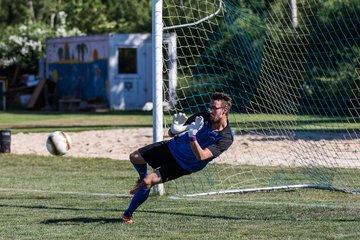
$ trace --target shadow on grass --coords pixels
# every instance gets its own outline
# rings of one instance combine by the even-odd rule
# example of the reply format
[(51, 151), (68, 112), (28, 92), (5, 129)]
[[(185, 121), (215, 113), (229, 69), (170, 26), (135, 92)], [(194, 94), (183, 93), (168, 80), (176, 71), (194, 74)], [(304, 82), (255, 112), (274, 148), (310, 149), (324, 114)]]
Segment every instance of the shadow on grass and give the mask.
[[(80, 218), (60, 219), (51, 219), (45, 220), (39, 223), (46, 224), (53, 224), (70, 222), (75, 223), (109, 223), (122, 222), (120, 218), (121, 217), (115, 218), (88, 218), (78, 217)], [(40, 205), (32, 205), (34, 206), (26, 205), (6, 205), (2, 204), (1, 203), (0, 208), (17, 208), (38, 209), (47, 209), (51, 210), (72, 211), (102, 211), (100, 212), (108, 211), (120, 213), (121, 213), (125, 210), (112, 209), (108, 210), (100, 209), (89, 209), (81, 208), (59, 207), (52, 207)]]
[[(104, 212), (109, 211), (117, 213), (115, 218), (101, 218), (103, 217), (93, 218), (80, 217), (74, 218), (67, 218), (49, 219), (39, 222), (42, 224), (76, 223), (122, 223), (120, 215), (125, 209), (93, 209), (79, 208), (57, 207), (51, 207), (40, 205), (31, 206), (21, 205), (0, 205), (0, 207), (9, 208), (7, 207), (16, 208), (43, 209), (57, 210), (74, 211), (97, 211)], [(309, 218), (302, 219), (296, 218), (296, 219), (291, 216), (278, 216), (274, 217), (266, 216), (260, 217), (240, 216), (238, 217), (222, 215), (201, 214), (191, 213), (183, 213), (168, 211), (141, 210), (140, 210), (136, 211), (139, 213), (153, 214), (155, 218), (159, 218), (164, 215), (174, 216), (202, 218), (206, 219), (215, 220), (221, 219), (219, 220), (248, 221), (292, 221), (296, 222), (301, 221), (309, 221)], [(352, 218), (346, 219), (339, 217), (341, 218), (330, 218), (312, 219), (312, 221), (335, 222), (360, 222), (360, 218)]]
[[(137, 212), (147, 213), (157, 215), (166, 215), (175, 216), (188, 217), (203, 218), (211, 220), (221, 220), (244, 221), (292, 221), (296, 222), (301, 221), (309, 221), (309, 218), (303, 219), (296, 219), (291, 216), (285, 217), (287, 216), (273, 218), (264, 216), (259, 218), (253, 217), (247, 217), (243, 216), (237, 217), (222, 215), (211, 215), (205, 214), (185, 213), (171, 212), (159, 211), (154, 211), (138, 210)], [(113, 223), (122, 222), (120, 217), (116, 218), (86, 218), (78, 217), (80, 218), (58, 219), (49, 219), (41, 222), (42, 224), (46, 224), (71, 223)], [(338, 218), (330, 219), (325, 219), (312, 219), (312, 221), (329, 222), (360, 222), (360, 219), (355, 218), (351, 219)]]
[[(62, 207), (52, 207), (41, 205), (32, 205), (34, 206), (28, 205), (8, 205), (0, 204), (0, 208), (17, 208), (36, 209), (44, 209), (55, 210), (74, 211), (106, 211), (106, 210), (102, 209), (92, 209), (80, 208)], [(118, 212), (120, 210), (114, 209), (110, 210), (107, 210), (108, 211), (114, 211)]]
[[(122, 222), (119, 215), (119, 217), (117, 218), (86, 218), (78, 217), (80, 218), (58, 219), (51, 219), (45, 220), (40, 223), (44, 224), (50, 224), (67, 223), (71, 222), (72, 223), (111, 223)], [(138, 212), (155, 214), (164, 215), (176, 216), (189, 217), (206, 218), (214, 220), (216, 219), (227, 220), (249, 220), (243, 217), (232, 217), (220, 215), (195, 214), (185, 213), (166, 212), (160, 211), (144, 211), (140, 210), (136, 212)], [(120, 213), (123, 211), (119, 211)], [(265, 219), (268, 220), (270, 219)]]
[(40, 222), (43, 224), (50, 224), (67, 223), (105, 223), (103, 224), (110, 223), (115, 223), (122, 222), (121, 218), (120, 217), (116, 218), (79, 218), (61, 219), (51, 219)]

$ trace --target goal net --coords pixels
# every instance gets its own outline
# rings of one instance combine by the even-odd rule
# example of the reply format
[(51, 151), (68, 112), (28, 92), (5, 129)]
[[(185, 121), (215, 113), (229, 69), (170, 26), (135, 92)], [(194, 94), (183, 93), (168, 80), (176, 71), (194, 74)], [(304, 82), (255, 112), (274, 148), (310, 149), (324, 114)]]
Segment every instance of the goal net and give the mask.
[[(218, 91), (225, 92), (232, 97), (234, 105), (228, 117), (235, 136), (233, 144), (230, 149), (214, 160), (202, 171), (177, 180), (170, 184), (179, 194), (215, 194), (223, 192), (237, 192), (295, 187), (310, 187), (332, 189), (355, 192), (360, 190), (360, 87), (359, 61), (360, 51), (360, 3), (352, 0), (327, 1), (315, 0), (200, 0), (163, 0), (163, 34), (176, 34), (177, 70), (177, 81), (176, 92), (170, 92), (168, 85), (164, 83), (164, 100), (168, 94), (176, 94), (176, 102), (167, 102), (165, 113), (165, 122), (168, 128), (171, 123), (171, 115), (178, 112), (184, 112), (188, 115), (201, 111), (206, 111), (212, 93)], [(169, 64), (173, 64), (167, 53), (168, 46), (164, 44), (163, 49), (164, 65), (163, 76), (166, 83), (169, 76)]]

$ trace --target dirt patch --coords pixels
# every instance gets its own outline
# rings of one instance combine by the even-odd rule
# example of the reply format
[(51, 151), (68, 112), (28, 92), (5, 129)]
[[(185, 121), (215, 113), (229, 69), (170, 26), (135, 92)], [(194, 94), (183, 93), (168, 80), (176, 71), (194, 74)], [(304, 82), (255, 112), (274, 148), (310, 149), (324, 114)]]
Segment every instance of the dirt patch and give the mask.
[[(235, 134), (234, 144), (223, 154), (214, 161), (222, 163), (280, 166), (288, 166), (321, 165), (331, 167), (355, 167), (360, 168), (360, 140), (355, 133), (353, 137), (348, 133), (289, 132), (282, 135), (270, 132), (261, 134), (239, 133)], [(71, 151), (64, 157), (80, 157), (91, 158), (98, 157), (109, 158), (117, 160), (127, 160), (130, 153), (139, 148), (151, 143), (153, 141), (151, 128), (141, 128), (137, 129), (126, 129), (95, 131), (90, 131), (75, 133), (69, 133), (73, 143)], [(48, 134), (44, 133), (33, 133), (29, 134), (20, 133), (12, 135), (11, 146), (11, 152), (17, 154), (32, 154), (49, 156), (45, 143), (47, 138)]]

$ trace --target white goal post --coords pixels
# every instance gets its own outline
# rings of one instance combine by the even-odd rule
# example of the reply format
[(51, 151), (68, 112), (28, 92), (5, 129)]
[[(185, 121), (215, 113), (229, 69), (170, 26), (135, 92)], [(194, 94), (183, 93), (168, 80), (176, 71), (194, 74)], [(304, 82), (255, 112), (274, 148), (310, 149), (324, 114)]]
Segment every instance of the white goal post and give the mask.
[[(163, 45), (163, 34), (162, 11), (162, 0), (152, 0), (152, 52), (153, 60), (152, 64), (153, 72), (152, 70), (153, 90), (153, 142), (158, 142), (163, 140), (163, 133), (164, 135), (163, 126), (163, 79), (162, 75), (163, 63), (163, 55), (162, 51)], [(159, 184), (154, 187), (154, 191), (160, 195), (163, 195), (165, 192), (163, 184)]]

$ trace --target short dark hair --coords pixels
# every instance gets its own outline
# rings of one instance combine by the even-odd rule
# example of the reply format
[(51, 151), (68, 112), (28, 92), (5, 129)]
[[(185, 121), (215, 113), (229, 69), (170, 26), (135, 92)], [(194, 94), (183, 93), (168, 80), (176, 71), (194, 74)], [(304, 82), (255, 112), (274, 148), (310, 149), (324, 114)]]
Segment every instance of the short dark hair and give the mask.
[(212, 94), (212, 100), (222, 100), (226, 105), (229, 109), (230, 110), (232, 106), (232, 98), (226, 94), (221, 92), (216, 92)]

